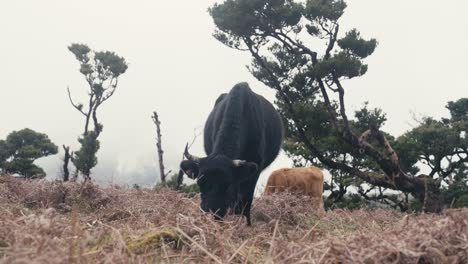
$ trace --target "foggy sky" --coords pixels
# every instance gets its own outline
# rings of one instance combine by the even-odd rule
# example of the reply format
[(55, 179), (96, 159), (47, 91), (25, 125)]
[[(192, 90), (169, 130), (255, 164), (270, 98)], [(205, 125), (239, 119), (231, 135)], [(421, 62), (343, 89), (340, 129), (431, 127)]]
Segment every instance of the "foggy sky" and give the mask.
[[(76, 102), (86, 99), (86, 82), (78, 70), (79, 65), (67, 46), (75, 42), (88, 44), (92, 49), (114, 51), (129, 62), (128, 71), (120, 77), (117, 90), (113, 97), (103, 104), (98, 114), (104, 129), (100, 139), (99, 164), (93, 171), (93, 178), (102, 183), (153, 184), (158, 176), (155, 136), (155, 127), (150, 118), (152, 111), (157, 110), (162, 123), (163, 145), (166, 167), (176, 172), (185, 143), (192, 140), (196, 128), (200, 131), (218, 95), (229, 90), (236, 83), (246, 81), (254, 91), (273, 101), (274, 92), (254, 79), (244, 66), (250, 63), (249, 54), (227, 48), (212, 37), (214, 26), (206, 9), (217, 1), (110, 1), (17, 0), (0, 2), (0, 138), (4, 138), (12, 131), (27, 127), (46, 134), (60, 147), (60, 154), (39, 160), (51, 179), (59, 175), (63, 152), (60, 145), (66, 144), (78, 149), (77, 138), (83, 129), (84, 118), (69, 104), (66, 91), (68, 85)], [(374, 54), (367, 59), (369, 70), (365, 76), (345, 82), (347, 108), (349, 116), (367, 100), (372, 107), (381, 107), (389, 119), (383, 129), (397, 136), (414, 127), (413, 115), (447, 116), (446, 102), (468, 95), (465, 83), (468, 57), (468, 20), (466, 13), (468, 2), (459, 0), (435, 1), (421, 0), (403, 1), (349, 0), (347, 9), (341, 21), (341, 35), (355, 26), (365, 38), (376, 38), (379, 44)], [(271, 170), (290, 165), (290, 161), (283, 155), (260, 176), (263, 183)], [(190, 151), (197, 155), (204, 155), (201, 134)]]

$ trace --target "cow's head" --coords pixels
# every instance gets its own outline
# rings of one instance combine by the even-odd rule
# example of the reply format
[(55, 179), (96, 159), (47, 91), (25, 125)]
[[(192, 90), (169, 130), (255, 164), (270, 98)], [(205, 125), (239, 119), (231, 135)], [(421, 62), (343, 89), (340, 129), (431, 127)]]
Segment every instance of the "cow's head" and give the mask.
[(181, 162), (180, 167), (190, 178), (195, 179), (200, 188), (201, 196), (201, 208), (206, 212), (213, 212), (217, 218), (222, 218), (226, 214), (227, 208), (235, 202), (237, 198), (238, 189), (241, 183), (248, 180), (257, 172), (258, 168), (256, 163), (242, 160), (233, 160), (223, 155), (215, 155), (202, 158), (197, 157), (190, 154), (186, 147), (184, 155), (188, 159)]

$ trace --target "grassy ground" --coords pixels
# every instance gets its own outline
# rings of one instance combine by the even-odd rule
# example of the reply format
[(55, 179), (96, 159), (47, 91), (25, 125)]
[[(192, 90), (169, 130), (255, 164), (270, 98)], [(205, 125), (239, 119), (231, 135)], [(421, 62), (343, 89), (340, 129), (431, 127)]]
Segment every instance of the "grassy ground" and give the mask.
[(157, 191), (126, 189), (115, 187), (102, 189), (91, 184), (55, 183), (22, 180), (9, 177), (0, 177), (0, 263), (7, 263), (331, 263), (468, 263), (468, 209), (447, 210), (443, 215), (405, 214), (390, 210), (339, 210), (317, 213), (317, 202), (303, 197), (285, 194), (255, 199), (252, 213), (253, 226), (248, 228), (239, 217), (230, 216), (222, 223), (213, 221), (212, 217), (202, 214), (198, 208), (199, 197), (189, 198), (168, 189), (162, 189)]

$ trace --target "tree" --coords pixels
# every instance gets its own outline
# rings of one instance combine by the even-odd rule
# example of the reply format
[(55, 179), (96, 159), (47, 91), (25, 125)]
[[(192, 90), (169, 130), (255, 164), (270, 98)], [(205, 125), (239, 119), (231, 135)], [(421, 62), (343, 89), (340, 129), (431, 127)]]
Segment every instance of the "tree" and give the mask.
[(81, 149), (75, 152), (75, 157), (71, 159), (75, 166), (84, 176), (86, 180), (90, 179), (91, 170), (97, 163), (97, 159), (96, 155), (99, 148), (99, 143), (98, 138), (103, 129), (103, 125), (98, 122), (97, 111), (101, 105), (111, 97), (115, 93), (118, 83), (118, 79), (120, 75), (126, 72), (128, 66), (124, 58), (119, 56), (113, 52), (107, 51), (92, 51), (87, 45), (74, 43), (67, 48), (74, 54), (80, 65), (80, 71), (84, 76), (89, 88), (88, 93), (89, 99), (86, 107), (81, 103), (75, 103), (72, 98), (71, 93), (69, 88), (67, 88), (69, 100), (73, 107), (84, 116), (84, 131), (78, 140), (81, 145)]
[(468, 140), (466, 133), (468, 130), (468, 98), (462, 98), (454, 102), (450, 100), (446, 107), (450, 113), (450, 118), (443, 118), (439, 121), (429, 117), (424, 118), (420, 121), (418, 126), (399, 137), (395, 144), (395, 149), (400, 153), (405, 153), (400, 160), (403, 168), (404, 168), (414, 175), (422, 168), (426, 168), (429, 172), (428, 177), (433, 178), (446, 183), (442, 190), (447, 206), (466, 206), (468, 195)]
[(86, 134), (85, 134), (78, 139), (78, 141), (81, 145), (80, 149), (74, 153), (74, 157), (72, 161), (78, 171), (80, 171), (84, 176), (85, 180), (90, 180), (91, 169), (97, 164), (97, 159), (96, 154), (99, 149), (100, 145), (99, 141), (97, 139), (97, 133), (93, 131), (90, 131)]
[(154, 123), (156, 127), (157, 141), (156, 145), (158, 154), (158, 160), (159, 162), (160, 174), (161, 181), (163, 184), (166, 180), (166, 176), (171, 172), (166, 173), (165, 170), (163, 158), (163, 154), (164, 152), (162, 148), (161, 131), (160, 127), (161, 123), (159, 119), (159, 117), (156, 111), (154, 111), (152, 117), (153, 123)]
[[(400, 162), (399, 156), (392, 146), (395, 139), (380, 129), (386, 119), (380, 109), (368, 109), (367, 105), (350, 118), (346, 110), (344, 81), (364, 75), (368, 68), (363, 60), (373, 53), (377, 45), (376, 39), (365, 40), (357, 29), (352, 29), (341, 36), (339, 21), (347, 5), (343, 0), (308, 0), (304, 1), (282, 0), (227, 0), (222, 3), (214, 4), (209, 10), (216, 26), (214, 37), (229, 47), (250, 53), (253, 59), (249, 69), (255, 78), (276, 91), (276, 102), (283, 117), (286, 130), (285, 149), (289, 155), (297, 160), (310, 162), (333, 171), (339, 171), (354, 179), (358, 185), (364, 182), (371, 185), (410, 193), (425, 204), (424, 210), (431, 212), (440, 212), (442, 208), (442, 196), (440, 190), (440, 179), (436, 180), (429, 176), (420, 175), (416, 177), (410, 173), (411, 169)], [(322, 51), (318, 50), (319, 45), (323, 45)]]
[(40, 133), (28, 128), (12, 132), (7, 136), (6, 140), (0, 140), (0, 174), (14, 174), (16, 173), (24, 177), (31, 178), (41, 178), (45, 177), (45, 173), (43, 169), (34, 164), (34, 160), (47, 156), (57, 154), (59, 148), (53, 143), (51, 141), (46, 134)]
[(64, 150), (64, 156), (63, 161), (64, 163), (62, 168), (63, 172), (63, 180), (64, 182), (69, 181), (70, 172), (69, 171), (68, 166), (71, 159), (73, 155), (73, 150), (71, 153), (70, 151), (70, 147), (68, 146), (62, 145), (62, 146)]

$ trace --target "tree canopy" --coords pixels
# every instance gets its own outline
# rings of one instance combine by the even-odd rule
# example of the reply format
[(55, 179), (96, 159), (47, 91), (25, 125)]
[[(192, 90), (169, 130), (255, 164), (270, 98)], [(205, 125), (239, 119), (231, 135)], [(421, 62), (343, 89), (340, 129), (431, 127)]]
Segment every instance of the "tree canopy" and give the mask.
[[(100, 146), (98, 138), (103, 129), (103, 125), (98, 120), (97, 112), (100, 106), (112, 96), (113, 96), (117, 88), (119, 76), (126, 72), (128, 65), (124, 58), (117, 55), (116, 53), (108, 51), (94, 51), (84, 44), (73, 43), (67, 48), (74, 54), (80, 65), (80, 73), (84, 75), (88, 88), (88, 93), (89, 99), (86, 107), (81, 103), (74, 102), (69, 88), (67, 89), (70, 102), (75, 109), (83, 115), (85, 120), (83, 133), (78, 139), (81, 146), (80, 150), (74, 152), (74, 156), (67, 153), (78, 171), (82, 173), (86, 179), (90, 179), (91, 170), (97, 163), (97, 152)], [(64, 146), (65, 151), (69, 151), (68, 147)], [(64, 179), (68, 179), (68, 175), (64, 175)], [(68, 160), (64, 160), (65, 164), (68, 164)]]
[(18, 174), (25, 177), (32, 178), (38, 178), (45, 177), (45, 173), (43, 169), (34, 164), (34, 160), (47, 156), (57, 154), (59, 148), (53, 143), (51, 141), (46, 134), (40, 133), (28, 128), (11, 132), (5, 140), (0, 140), (0, 172), (7, 174)]
[[(464, 120), (464, 100), (449, 103), (448, 107), (452, 114), (451, 120), (432, 121), (426, 120), (418, 127), (397, 139), (381, 129), (387, 119), (381, 108), (370, 108), (368, 102), (351, 117), (346, 109), (344, 81), (366, 74), (368, 66), (364, 61), (377, 47), (377, 39), (365, 39), (356, 28), (341, 34), (339, 20), (347, 7), (344, 0), (307, 0), (303, 1), (283, 0), (228, 0), (213, 5), (209, 10), (216, 26), (214, 37), (228, 47), (251, 53), (252, 63), (248, 68), (254, 77), (276, 91), (276, 102), (283, 117), (286, 130), (284, 149), (297, 165), (314, 164), (328, 169), (332, 175), (332, 184), (327, 187), (338, 192), (336, 198), (351, 184), (361, 187), (363, 183), (381, 188), (389, 188), (411, 194), (422, 202), (426, 211), (439, 212), (442, 208), (441, 181), (460, 170), (466, 163), (466, 146), (455, 127), (464, 127), (452, 118)], [(434, 167), (439, 160), (448, 161), (451, 165), (428, 175), (418, 175), (417, 163), (426, 155)], [(436, 130), (441, 142), (428, 142), (436, 139), (430, 130)], [(424, 137), (429, 141), (421, 142)]]

